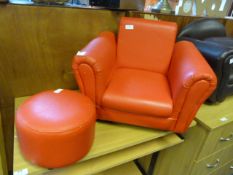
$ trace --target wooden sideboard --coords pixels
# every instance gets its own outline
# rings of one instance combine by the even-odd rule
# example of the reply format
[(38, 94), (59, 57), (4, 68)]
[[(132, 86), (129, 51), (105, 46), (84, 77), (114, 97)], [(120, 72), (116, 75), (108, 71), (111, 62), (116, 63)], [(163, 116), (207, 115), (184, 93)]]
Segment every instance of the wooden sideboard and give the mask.
[[(183, 143), (166, 150), (160, 152), (155, 168), (154, 175), (233, 175), (233, 97), (229, 97), (223, 102), (218, 104), (212, 105), (203, 104), (196, 116), (197, 126), (189, 129), (183, 136), (185, 140)], [(146, 169), (148, 166), (148, 161), (149, 157), (145, 157), (139, 160), (143, 165)]]

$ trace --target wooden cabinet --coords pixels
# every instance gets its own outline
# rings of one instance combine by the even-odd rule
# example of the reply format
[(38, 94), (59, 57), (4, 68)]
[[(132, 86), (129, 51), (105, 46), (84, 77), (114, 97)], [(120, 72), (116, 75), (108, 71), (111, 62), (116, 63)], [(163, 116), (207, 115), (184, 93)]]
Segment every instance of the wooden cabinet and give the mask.
[[(201, 126), (200, 129), (205, 130), (205, 139), (201, 148), (198, 152), (197, 157), (194, 157), (194, 163), (192, 168), (191, 175), (204, 175), (215, 174), (218, 172), (224, 171), (223, 175), (229, 175), (233, 174), (233, 169), (231, 169), (226, 165), (233, 160), (233, 102), (233, 97), (230, 97), (221, 103), (213, 105), (203, 105), (199, 111), (196, 118), (197, 122)], [(227, 169), (225, 172), (225, 168)]]
[[(210, 105), (203, 104), (196, 116), (197, 126), (189, 129), (186, 133), (182, 135), (185, 141), (181, 144), (175, 146), (171, 148), (161, 151), (157, 160), (155, 168), (154, 175), (233, 175), (233, 97), (229, 97), (223, 102), (218, 104)], [(144, 167), (147, 168), (148, 162), (146, 157), (140, 160)]]

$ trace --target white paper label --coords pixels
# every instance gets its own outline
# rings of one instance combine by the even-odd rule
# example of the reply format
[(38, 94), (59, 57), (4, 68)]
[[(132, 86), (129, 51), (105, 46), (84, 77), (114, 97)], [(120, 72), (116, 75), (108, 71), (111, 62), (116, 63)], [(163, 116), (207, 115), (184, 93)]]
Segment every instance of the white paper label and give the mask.
[(220, 121), (224, 122), (229, 120), (227, 119), (229, 118), (223, 117), (219, 119), (221, 120)]
[(62, 89), (58, 89), (54, 90), (55, 91), (53, 92), (58, 94), (62, 92), (64, 90)]
[(232, 64), (233, 63), (233, 59), (232, 57), (229, 61), (229, 64)]
[(127, 24), (126, 26), (125, 24), (125, 29), (128, 30), (133, 30), (134, 29), (134, 25), (131, 25)]
[(83, 56), (87, 53), (83, 51), (82, 51), (78, 51), (76, 55), (81, 56)]
[(18, 171), (16, 171), (14, 173), (14, 175), (28, 175), (29, 173), (28, 169), (26, 168)]

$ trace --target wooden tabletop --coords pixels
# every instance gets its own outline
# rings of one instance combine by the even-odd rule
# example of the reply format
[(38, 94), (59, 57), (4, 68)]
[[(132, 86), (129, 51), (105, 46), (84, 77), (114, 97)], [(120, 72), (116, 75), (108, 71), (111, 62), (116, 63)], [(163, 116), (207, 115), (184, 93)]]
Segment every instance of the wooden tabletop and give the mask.
[[(81, 160), (73, 165), (62, 168), (50, 170), (42, 168), (32, 164), (24, 159), (19, 149), (18, 140), (15, 134), (14, 151), (14, 171), (17, 175), (17, 172), (27, 171), (31, 174), (39, 174), (43, 173), (61, 175), (65, 174), (74, 175), (80, 174), (81, 175), (90, 174), (94, 174), (108, 169), (131, 161), (135, 159), (172, 146), (182, 142), (182, 140), (176, 135), (172, 133), (158, 130), (121, 124), (96, 121), (96, 127), (95, 138), (94, 143), (89, 153)], [(28, 97), (24, 97), (22, 98), (18, 98), (15, 100), (16, 108)]]

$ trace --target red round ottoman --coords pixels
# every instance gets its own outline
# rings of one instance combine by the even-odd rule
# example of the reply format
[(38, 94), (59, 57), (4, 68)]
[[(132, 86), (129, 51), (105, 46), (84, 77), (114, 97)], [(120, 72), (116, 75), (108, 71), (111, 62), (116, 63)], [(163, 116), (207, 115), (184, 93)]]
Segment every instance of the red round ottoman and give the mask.
[(87, 154), (91, 147), (94, 139), (95, 120), (96, 118), (95, 107), (91, 100), (77, 92), (69, 90), (60, 90), (53, 91), (46, 91), (33, 96), (26, 100), (18, 109), (16, 115), (16, 126), (20, 148), (25, 158), (35, 164), (48, 168), (54, 168), (66, 166), (79, 160)]

